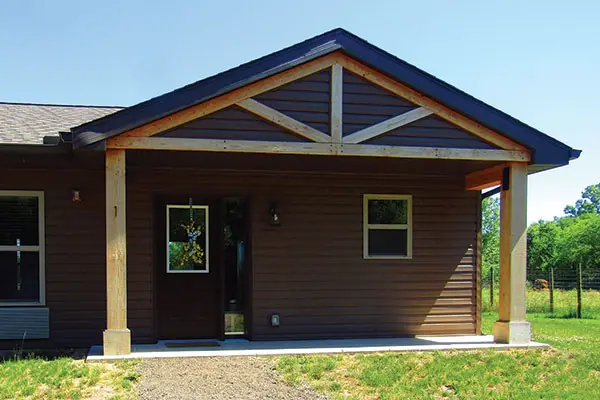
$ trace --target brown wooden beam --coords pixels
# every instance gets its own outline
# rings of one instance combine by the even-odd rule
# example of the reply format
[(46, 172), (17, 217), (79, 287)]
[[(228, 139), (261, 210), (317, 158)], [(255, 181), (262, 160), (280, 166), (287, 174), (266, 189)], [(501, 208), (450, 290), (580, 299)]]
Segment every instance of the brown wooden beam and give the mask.
[(502, 177), (503, 169), (507, 166), (504, 164), (500, 165), (489, 168), (483, 170), (475, 171), (466, 175), (465, 180), (465, 190), (475, 190), (479, 191), (485, 189), (500, 185), (502, 182)]
[(531, 339), (530, 325), (526, 320), (526, 277), (527, 255), (527, 220), (526, 216), (527, 200), (527, 163), (510, 163), (508, 167), (509, 171), (509, 189), (501, 191), (500, 204), (500, 258), (499, 319), (494, 325), (493, 332), (495, 341), (504, 343), (525, 344), (529, 343)]
[(131, 350), (130, 332), (127, 328), (127, 270), (126, 265), (127, 257), (126, 234), (126, 150), (108, 149), (105, 154), (106, 160), (106, 264), (107, 316), (107, 328), (104, 332), (104, 355), (116, 355), (129, 354)]
[(308, 62), (299, 66), (277, 74), (262, 80), (247, 85), (197, 105), (192, 106), (157, 120), (123, 133), (118, 137), (149, 137), (196, 119), (233, 105), (238, 102), (284, 85), (332, 66), (335, 61), (335, 53)]
[(228, 140), (160, 137), (118, 138), (109, 139), (108, 148), (118, 149), (193, 151), (239, 152), (281, 154), (328, 155), (383, 157), (425, 159), (502, 161), (523, 161), (527, 160), (527, 154), (520, 151), (508, 150), (444, 148), (388, 146), (357, 144), (282, 142), (239, 140)]
[(488, 142), (503, 149), (510, 150), (515, 150), (528, 151), (525, 147), (486, 127), (429, 98), (422, 94), (384, 75), (373, 69), (362, 64), (347, 56), (340, 53), (338, 56), (338, 61), (343, 67), (385, 89), (413, 103), (430, 110), (440, 117), (458, 126)]

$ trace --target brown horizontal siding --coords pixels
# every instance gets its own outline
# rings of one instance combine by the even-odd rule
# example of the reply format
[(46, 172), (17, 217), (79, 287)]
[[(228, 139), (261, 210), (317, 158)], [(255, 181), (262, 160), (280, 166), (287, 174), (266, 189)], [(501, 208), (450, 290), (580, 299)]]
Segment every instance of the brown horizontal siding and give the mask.
[[(78, 170), (79, 165), (69, 156), (62, 156), (56, 163), (69, 169), (53, 168), (52, 158), (48, 158), (46, 166), (43, 170), (28, 170), (26, 165), (18, 169), (6, 168), (0, 176), (0, 190), (44, 190), (45, 206), (45, 247), (46, 305), (50, 310), (50, 340), (25, 341), (24, 348), (45, 347), (82, 347), (101, 343), (103, 330), (105, 326), (105, 273), (104, 262), (105, 258), (104, 243), (104, 181), (102, 171)], [(75, 205), (71, 200), (71, 191), (76, 188), (81, 191), (83, 202)], [(0, 340), (0, 348), (13, 348), (17, 344)]]
[[(463, 190), (462, 177), (355, 174), (315, 173), (264, 171), (230, 171), (193, 169), (173, 170), (132, 165), (128, 177), (128, 201), (135, 201), (135, 211), (128, 212), (128, 233), (135, 230), (130, 239), (146, 250), (151, 248), (152, 234), (143, 231), (150, 228), (146, 217), (151, 210), (151, 200), (154, 195), (175, 194), (200, 197), (227, 196), (248, 196), (251, 203), (253, 281), (253, 339), (360, 337), (426, 334), (473, 334), (476, 328), (475, 273), (475, 253), (471, 247), (475, 244), (477, 220), (477, 195)], [(363, 260), (362, 206), (364, 193), (396, 193), (413, 195), (413, 260)], [(282, 218), (282, 227), (268, 225), (268, 206), (273, 201), (277, 202)], [(282, 326), (273, 329), (269, 322), (272, 313), (281, 314)], [(146, 256), (143, 262), (148, 264), (152, 257)], [(132, 221), (143, 221), (144, 228)]]
[[(50, 310), (50, 340), (25, 341), (24, 345), (26, 349), (46, 347), (85, 347), (102, 343), (102, 333), (106, 326), (105, 214), (104, 173), (100, 163), (91, 163), (89, 159), (96, 159), (95, 154), (88, 157), (62, 155), (58, 157), (46, 157), (43, 163), (36, 157), (23, 156), (18, 164), (5, 164), (0, 175), (0, 190), (44, 190), (45, 204), (45, 251), (46, 305)], [(152, 340), (152, 274), (132, 263), (128, 264), (128, 322), (135, 342)], [(21, 341), (0, 340), (0, 349), (21, 348)], [(80, 190), (83, 201), (75, 205), (71, 200), (72, 189)], [(135, 255), (139, 247), (134, 243), (129, 248)], [(146, 257), (148, 252), (143, 250)]]
[(254, 97), (258, 101), (314, 128), (324, 133), (329, 134), (330, 130), (330, 83), (331, 71), (329, 69), (319, 72)]
[(493, 149), (497, 148), (474, 135), (434, 115), (432, 115), (402, 127), (390, 131), (385, 134), (365, 142), (367, 144), (379, 145), (402, 146), (441, 147)]
[(344, 83), (343, 88), (343, 134), (347, 135), (363, 129), (395, 116), (402, 114), (416, 108), (416, 105), (403, 99), (372, 83), (346, 70), (345, 69), (343, 76)]
[(160, 134), (157, 136), (168, 137), (237, 140), (285, 141), (298, 142), (306, 141), (305, 139), (286, 130), (268, 122), (257, 116), (236, 106), (232, 106), (225, 109), (192, 121)]

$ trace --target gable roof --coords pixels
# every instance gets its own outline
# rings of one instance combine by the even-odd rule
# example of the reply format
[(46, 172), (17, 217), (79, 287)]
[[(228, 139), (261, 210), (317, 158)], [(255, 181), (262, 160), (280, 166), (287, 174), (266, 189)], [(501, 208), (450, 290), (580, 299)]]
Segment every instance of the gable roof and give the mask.
[(541, 169), (568, 164), (569, 160), (577, 158), (580, 152), (495, 108), (490, 106), (387, 52), (344, 30), (338, 28), (295, 45), (149, 100), (94, 121), (86, 123), (72, 129), (75, 148), (85, 147), (192, 106), (251, 83), (273, 75), (335, 51), (340, 51), (362, 63), (408, 86), (434, 100), (530, 149), (532, 153), (532, 164), (536, 164)]
[(105, 116), (123, 108), (121, 107), (108, 107), (61, 105), (0, 102), (0, 143), (17, 144), (44, 144), (44, 137), (51, 136), (58, 136), (59, 132), (68, 132), (70, 128)]

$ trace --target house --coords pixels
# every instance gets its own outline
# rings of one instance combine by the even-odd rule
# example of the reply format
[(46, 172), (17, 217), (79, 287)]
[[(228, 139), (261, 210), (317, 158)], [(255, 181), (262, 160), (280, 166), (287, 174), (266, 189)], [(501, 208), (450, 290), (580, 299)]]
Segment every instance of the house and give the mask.
[(13, 104), (0, 104), (0, 298), (0, 348), (80, 347), (103, 343), (105, 355), (129, 354), (132, 343), (153, 343), (160, 339), (244, 337), (252, 340), (481, 334), (481, 190), (501, 185), (500, 318), (493, 330), (498, 342), (529, 343), (531, 330), (525, 316), (527, 175), (567, 165), (581, 153), (344, 30), (337, 29), (131, 107), (120, 108)]

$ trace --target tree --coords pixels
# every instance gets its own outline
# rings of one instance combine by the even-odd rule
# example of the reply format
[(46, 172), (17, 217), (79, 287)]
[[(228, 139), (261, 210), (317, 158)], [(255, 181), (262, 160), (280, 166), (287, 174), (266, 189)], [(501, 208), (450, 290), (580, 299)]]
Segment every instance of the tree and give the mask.
[(576, 218), (566, 217), (562, 219), (570, 219), (569, 223), (564, 224), (558, 236), (556, 246), (557, 250), (556, 255), (556, 262), (562, 269), (575, 270), (580, 263), (585, 274), (589, 277), (594, 277), (600, 273), (600, 214), (596, 213), (585, 213)]
[(600, 214), (600, 182), (599, 184), (591, 185), (585, 188), (585, 189), (582, 193), (582, 198), (576, 201), (575, 205), (569, 205), (565, 207), (564, 211), (567, 215), (576, 217), (585, 214), (591, 213), (596, 214)]
[(547, 276), (545, 272), (551, 267), (556, 266), (557, 256), (557, 240), (560, 233), (560, 227), (557, 221), (545, 221), (541, 220), (532, 224), (528, 229), (528, 274), (533, 277)]
[(490, 270), (493, 269), (496, 277), (498, 276), (499, 257), (500, 226), (499, 222), (500, 214), (500, 205), (498, 196), (494, 196), (483, 199), (482, 206), (482, 275), (486, 280), (490, 275)]

